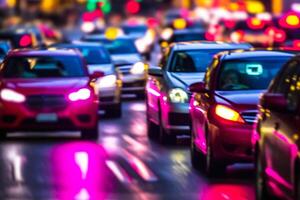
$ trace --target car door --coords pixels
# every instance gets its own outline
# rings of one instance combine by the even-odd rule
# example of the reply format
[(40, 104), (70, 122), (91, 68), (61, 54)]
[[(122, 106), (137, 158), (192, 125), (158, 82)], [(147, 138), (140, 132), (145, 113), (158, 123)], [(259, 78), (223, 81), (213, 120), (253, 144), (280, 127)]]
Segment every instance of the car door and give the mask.
[[(160, 102), (162, 97), (161, 92), (163, 85), (164, 77), (162, 76), (149, 76), (146, 87), (147, 89), (147, 102), (148, 114), (152, 121), (155, 121), (158, 125), (159, 123), (159, 110)], [(167, 63), (168, 65), (171, 50), (168, 48), (166, 48), (163, 53), (163, 55), (160, 61), (159, 66), (162, 70), (163, 72), (166, 68)]]
[(282, 94), (286, 97), (287, 101), (287, 108), (283, 110), (271, 109), (269, 115), (266, 119), (263, 126), (266, 131), (265, 136), (265, 152), (268, 156), (265, 158), (271, 158), (266, 160), (266, 171), (270, 178), (274, 179), (274, 180), (283, 191), (287, 191), (292, 188), (293, 178), (291, 171), (293, 168), (295, 157), (297, 154), (297, 147), (294, 142), (295, 129), (297, 129), (297, 120), (299, 124), (298, 116), (294, 114), (297, 108), (299, 100), (299, 94), (300, 84), (297, 91), (297, 84), (299, 80), (299, 69), (300, 63), (297, 61), (292, 61), (287, 64), (285, 69), (282, 74), (282, 77), (274, 87), (272, 92)]

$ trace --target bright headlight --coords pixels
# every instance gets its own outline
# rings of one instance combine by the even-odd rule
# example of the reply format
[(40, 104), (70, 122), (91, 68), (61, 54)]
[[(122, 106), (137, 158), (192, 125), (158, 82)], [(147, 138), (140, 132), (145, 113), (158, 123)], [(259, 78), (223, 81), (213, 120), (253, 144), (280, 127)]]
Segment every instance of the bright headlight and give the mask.
[(131, 73), (134, 74), (143, 74), (145, 71), (145, 64), (142, 62), (137, 62), (137, 64), (136, 62), (130, 70)]
[(13, 90), (9, 89), (3, 89), (2, 91), (1, 89), (0, 95), (1, 99), (7, 101), (18, 103), (21, 103), (25, 101), (26, 99), (24, 95), (17, 92)]
[(174, 88), (169, 91), (169, 97), (171, 102), (174, 103), (186, 103), (188, 100), (188, 95), (183, 89), (179, 88)]
[(100, 88), (105, 88), (114, 87), (116, 85), (117, 79), (116, 75), (107, 75), (100, 79), (98, 83)]

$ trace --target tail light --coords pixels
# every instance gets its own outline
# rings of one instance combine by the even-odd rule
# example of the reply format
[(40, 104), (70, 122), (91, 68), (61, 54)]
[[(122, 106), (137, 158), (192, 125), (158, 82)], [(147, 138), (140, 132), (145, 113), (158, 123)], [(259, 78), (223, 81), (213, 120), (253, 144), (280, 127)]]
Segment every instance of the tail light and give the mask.
[(284, 42), (286, 39), (286, 34), (284, 30), (276, 28), (277, 27), (270, 27), (266, 29), (265, 33), (274, 39), (275, 42)]
[(294, 40), (293, 43), (293, 47), (298, 48), (300, 48), (300, 40)]
[(223, 105), (217, 105), (215, 109), (215, 114), (219, 117), (225, 120), (231, 121), (235, 122), (244, 123), (244, 121), (238, 112), (233, 109)]
[(27, 34), (25, 35), (24, 35), (20, 38), (19, 43), (20, 46), (23, 47), (27, 47), (31, 45), (33, 41), (32, 42), (32, 38), (31, 35)]
[(68, 96), (69, 100), (73, 101), (86, 100), (90, 98), (91, 97), (91, 93), (92, 93), (90, 89), (87, 88), (83, 88), (75, 92), (70, 93)]
[(255, 18), (250, 18), (247, 20), (247, 24), (249, 28), (254, 29), (261, 29), (265, 26), (265, 22), (258, 18), (253, 17)]
[(282, 26), (284, 28), (300, 28), (300, 17), (298, 13), (292, 12), (290, 12), (288, 13), (282, 17), (279, 21), (280, 26)]

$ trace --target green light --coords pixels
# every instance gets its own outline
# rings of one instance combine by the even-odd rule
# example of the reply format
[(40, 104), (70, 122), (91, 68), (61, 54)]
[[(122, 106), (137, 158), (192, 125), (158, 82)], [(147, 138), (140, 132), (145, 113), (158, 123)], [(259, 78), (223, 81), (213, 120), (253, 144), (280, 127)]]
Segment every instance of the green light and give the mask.
[(105, 2), (102, 7), (103, 8), (101, 8), (104, 14), (108, 14), (111, 10), (111, 6), (110, 2)]

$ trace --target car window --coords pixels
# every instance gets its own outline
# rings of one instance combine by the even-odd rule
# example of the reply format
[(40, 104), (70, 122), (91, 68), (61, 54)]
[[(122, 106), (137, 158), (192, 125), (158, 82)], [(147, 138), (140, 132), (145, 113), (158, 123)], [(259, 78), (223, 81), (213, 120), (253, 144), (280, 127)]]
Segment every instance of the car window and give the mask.
[(117, 39), (118, 40), (108, 41), (107, 41), (104, 43), (103, 44), (108, 50), (111, 54), (134, 54), (138, 53), (138, 52), (134, 43), (133, 40), (129, 40)]
[(1, 71), (1, 75), (5, 78), (51, 78), (66, 77), (66, 78), (87, 76), (87, 72), (84, 70), (83, 65), (78, 57), (74, 56), (60, 56), (56, 57), (46, 56), (41, 56), (37, 57), (10, 57), (4, 65)]
[(287, 99), (288, 105), (288, 110), (295, 110), (299, 108), (300, 94), (300, 63), (297, 61), (290, 61), (286, 66), (286, 67), (283, 72), (281, 77), (278, 81), (278, 82), (274, 87), (273, 93), (277, 93), (284, 94), (284, 95)]
[(211, 62), (213, 58), (214, 55), (223, 50), (212, 50), (202, 49), (204, 50), (199, 50), (181, 51), (177, 51), (174, 56), (171, 67), (170, 71), (173, 72), (183, 72), (188, 73), (193, 72), (191, 73), (200, 72), (205, 72), (208, 66)]
[(233, 60), (225, 61), (222, 65), (217, 78), (218, 82), (217, 86), (217, 90), (225, 91), (244, 90), (264, 90), (268, 87), (270, 82), (280, 69), (287, 61), (290, 57), (274, 58), (268, 58), (258, 58), (238, 60)]
[(77, 47), (80, 51), (84, 57), (87, 62), (87, 64), (107, 64), (111, 63), (111, 61), (109, 53), (105, 49), (97, 47), (98, 48), (81, 47)]

